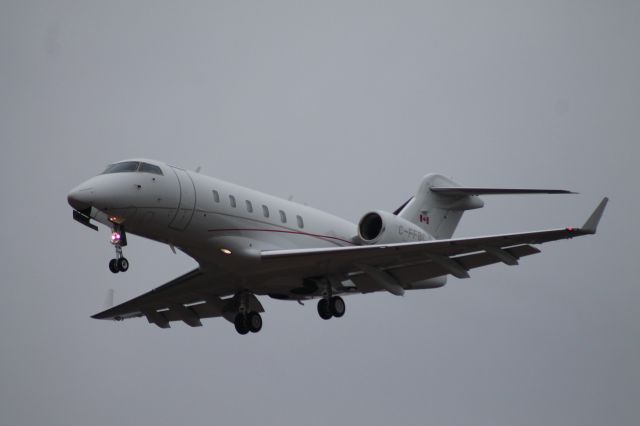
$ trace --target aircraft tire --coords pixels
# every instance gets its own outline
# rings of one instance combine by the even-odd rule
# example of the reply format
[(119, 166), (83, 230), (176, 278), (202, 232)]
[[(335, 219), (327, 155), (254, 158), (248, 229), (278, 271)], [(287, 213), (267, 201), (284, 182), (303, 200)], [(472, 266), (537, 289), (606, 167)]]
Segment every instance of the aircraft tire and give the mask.
[(237, 332), (242, 335), (246, 335), (249, 331), (247, 324), (246, 316), (240, 313), (238, 313), (235, 317), (234, 321), (234, 325)]
[(331, 319), (332, 315), (328, 300), (324, 298), (323, 298), (319, 300), (317, 307), (318, 313), (321, 318), (325, 320)]
[(249, 331), (253, 333), (256, 333), (260, 331), (262, 327), (262, 320), (261, 315), (257, 312), (250, 312), (246, 317), (246, 324)]
[(114, 274), (119, 272), (118, 263), (117, 264), (117, 259), (111, 259), (109, 262), (109, 270)]
[(341, 317), (345, 314), (346, 306), (344, 301), (340, 296), (335, 296), (330, 299), (329, 304), (330, 311), (333, 316), (337, 318)]
[(123, 257), (121, 257), (121, 258), (117, 260), (117, 267), (120, 272), (125, 272), (127, 271), (129, 267), (129, 263), (127, 259)]

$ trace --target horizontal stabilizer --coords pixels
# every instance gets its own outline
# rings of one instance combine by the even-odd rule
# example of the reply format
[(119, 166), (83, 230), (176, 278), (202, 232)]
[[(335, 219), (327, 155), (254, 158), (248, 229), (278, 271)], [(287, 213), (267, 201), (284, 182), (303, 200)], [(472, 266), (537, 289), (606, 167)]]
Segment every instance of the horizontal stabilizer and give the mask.
[(472, 187), (431, 187), (430, 190), (438, 194), (445, 195), (459, 196), (468, 195), (490, 195), (513, 194), (577, 194), (574, 192), (565, 190), (551, 189), (532, 189), (510, 188), (494, 188)]

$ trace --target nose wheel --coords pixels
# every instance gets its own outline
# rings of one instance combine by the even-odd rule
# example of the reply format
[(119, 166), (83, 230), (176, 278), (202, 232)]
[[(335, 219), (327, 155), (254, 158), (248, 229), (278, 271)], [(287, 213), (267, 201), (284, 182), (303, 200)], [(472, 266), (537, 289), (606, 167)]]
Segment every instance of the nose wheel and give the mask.
[(125, 257), (121, 257), (119, 258), (115, 258), (110, 260), (109, 263), (109, 269), (112, 273), (125, 272), (128, 270), (129, 266), (129, 262)]
[(126, 236), (125, 232), (118, 227), (114, 227), (111, 237), (111, 243), (115, 246), (116, 257), (109, 261), (109, 269), (112, 273), (125, 272), (129, 269), (129, 261), (123, 256), (122, 249), (123, 246), (126, 245)]

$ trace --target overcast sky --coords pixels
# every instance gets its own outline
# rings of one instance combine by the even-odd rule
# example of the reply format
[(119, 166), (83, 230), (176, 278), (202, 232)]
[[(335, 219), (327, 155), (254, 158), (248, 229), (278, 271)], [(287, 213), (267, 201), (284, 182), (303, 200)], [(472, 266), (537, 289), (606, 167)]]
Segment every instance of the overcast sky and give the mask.
[[(0, 309), (0, 424), (16, 426), (229, 424), (504, 425), (637, 425), (640, 418), (640, 292), (638, 259), (638, 171), (640, 131), (640, 3), (636, 1), (334, 2), (14, 1), (0, 0), (0, 197), (2, 201)], [(329, 321), (319, 320), (314, 303), (299, 304), (265, 299), (264, 329), (257, 335), (239, 336), (227, 321), (211, 318), (195, 329), (179, 323), (164, 331), (140, 319), (114, 323), (89, 318), (104, 307), (105, 294), (112, 287), (118, 303), (163, 283), (195, 266), (194, 261), (159, 244), (131, 236), (125, 253), (133, 265), (127, 274), (111, 275), (106, 264), (113, 255), (104, 226), (98, 234), (73, 222), (66, 192), (115, 160), (137, 156), (154, 158), (277, 195), (296, 199), (355, 221), (372, 208), (393, 210), (414, 192), (422, 175), (438, 171), (468, 186), (556, 187), (578, 191), (581, 195), (486, 197), (486, 208), (466, 214), (456, 235), (474, 235), (580, 225), (604, 195), (612, 197), (597, 236), (547, 244), (517, 267), (499, 265), (473, 271), (469, 280), (451, 279), (443, 289), (408, 293), (402, 298), (384, 294), (348, 297), (345, 318)]]

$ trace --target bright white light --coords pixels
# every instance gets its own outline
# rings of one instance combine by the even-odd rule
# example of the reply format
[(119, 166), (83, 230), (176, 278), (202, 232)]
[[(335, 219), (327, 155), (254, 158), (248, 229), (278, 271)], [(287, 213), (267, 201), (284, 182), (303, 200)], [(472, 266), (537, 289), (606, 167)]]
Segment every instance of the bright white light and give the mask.
[(111, 243), (113, 244), (117, 244), (120, 242), (121, 238), (121, 234), (117, 232), (113, 231), (111, 237)]
[(220, 251), (225, 254), (228, 255), (230, 255), (232, 253), (229, 249), (223, 248), (221, 248)]

